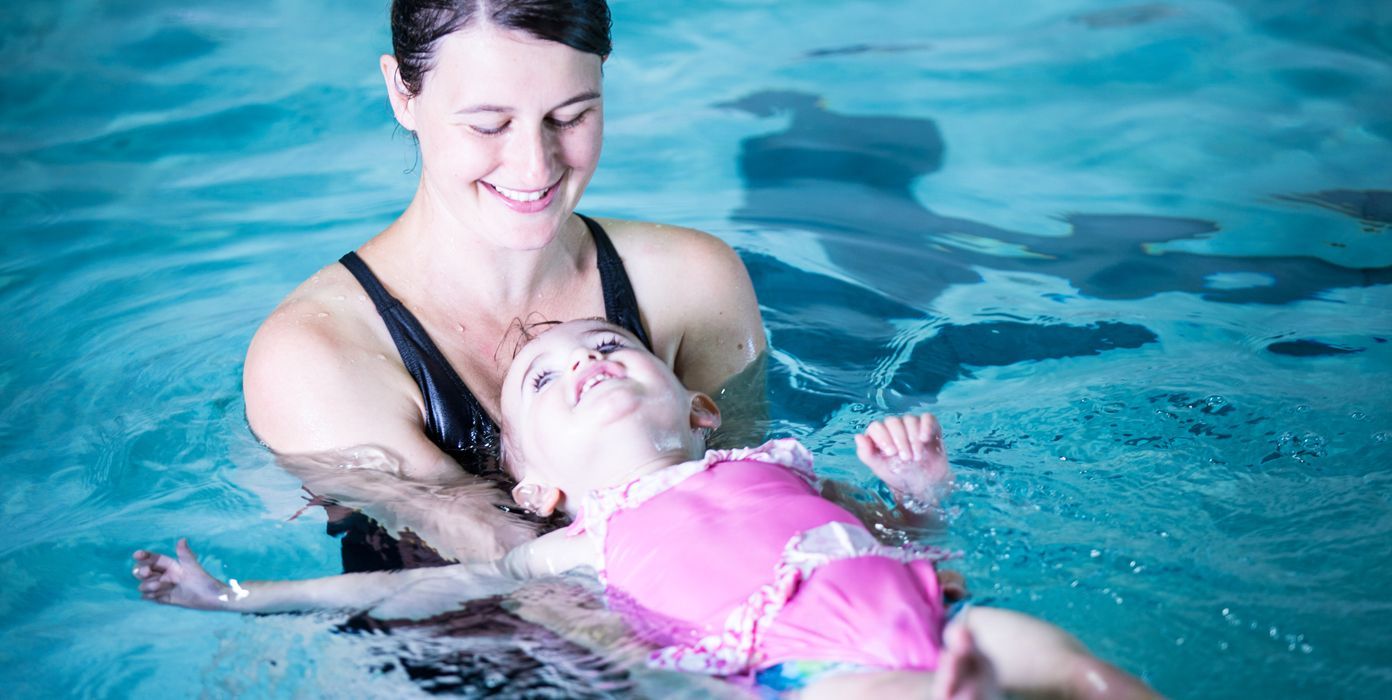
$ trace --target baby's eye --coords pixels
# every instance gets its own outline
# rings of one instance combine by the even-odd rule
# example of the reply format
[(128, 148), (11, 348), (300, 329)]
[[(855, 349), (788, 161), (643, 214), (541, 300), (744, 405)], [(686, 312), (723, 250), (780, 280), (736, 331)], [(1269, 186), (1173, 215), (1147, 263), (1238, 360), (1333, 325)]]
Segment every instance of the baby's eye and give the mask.
[(551, 371), (542, 371), (535, 374), (530, 381), (534, 393), (538, 392), (551, 382), (555, 377), (555, 373)]
[(620, 336), (610, 336), (600, 340), (594, 348), (602, 353), (607, 354), (628, 346)]

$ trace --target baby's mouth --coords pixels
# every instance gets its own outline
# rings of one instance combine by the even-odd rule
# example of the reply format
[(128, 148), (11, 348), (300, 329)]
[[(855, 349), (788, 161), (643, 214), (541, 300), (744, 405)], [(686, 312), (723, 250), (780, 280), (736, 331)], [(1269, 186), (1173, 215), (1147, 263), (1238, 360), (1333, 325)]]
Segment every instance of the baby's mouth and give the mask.
[(590, 390), (607, 381), (623, 377), (622, 373), (614, 372), (604, 365), (597, 365), (584, 378), (577, 382), (574, 399), (574, 403), (578, 404)]

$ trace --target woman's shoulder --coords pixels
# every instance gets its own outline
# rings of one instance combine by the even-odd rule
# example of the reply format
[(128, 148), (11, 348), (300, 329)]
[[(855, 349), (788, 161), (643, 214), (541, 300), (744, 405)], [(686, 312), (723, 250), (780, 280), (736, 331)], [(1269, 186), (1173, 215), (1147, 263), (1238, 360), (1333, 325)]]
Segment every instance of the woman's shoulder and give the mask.
[(389, 338), (383, 339), (373, 323), (377, 316), (373, 304), (347, 270), (336, 263), (325, 267), (290, 293), (262, 323), (249, 345), (243, 372), (244, 393), (248, 417), (255, 433), (274, 448), (290, 450), (291, 430), (295, 439), (305, 436), (304, 423), (307, 416), (323, 416), (325, 411), (338, 412), (334, 407), (394, 393), (388, 386), (399, 382), (391, 370), (393, 364), (382, 360), (393, 357)]
[[(257, 351), (264, 347), (303, 346), (306, 351), (334, 351), (361, 343), (365, 332), (364, 313), (374, 311), (371, 302), (351, 274), (341, 265), (335, 263), (320, 270), (287, 295), (261, 324), (252, 341), (248, 357), (266, 355)], [(284, 353), (273, 353), (266, 358), (281, 357)]]
[(731, 247), (718, 237), (696, 229), (681, 226), (652, 222), (601, 218), (597, 220), (609, 235), (619, 253), (627, 264), (629, 256), (636, 258), (635, 264), (641, 267), (653, 262), (729, 268), (729, 263), (738, 262), (738, 257)]

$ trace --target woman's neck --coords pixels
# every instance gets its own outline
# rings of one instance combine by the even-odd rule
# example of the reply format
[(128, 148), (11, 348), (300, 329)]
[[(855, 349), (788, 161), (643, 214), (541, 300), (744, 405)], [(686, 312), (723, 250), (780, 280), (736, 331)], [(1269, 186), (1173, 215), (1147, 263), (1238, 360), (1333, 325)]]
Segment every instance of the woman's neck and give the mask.
[(476, 222), (460, 221), (443, 208), (434, 204), (422, 189), (404, 213), (384, 232), (364, 246), (364, 251), (380, 251), (381, 262), (401, 269), (403, 273), (392, 277), (410, 288), (403, 293), (413, 298), (429, 298), (433, 306), (500, 310), (511, 309), (520, 312), (533, 309), (538, 298), (555, 297), (555, 287), (573, 281), (582, 268), (586, 242), (585, 227), (577, 217), (570, 216), (548, 245), (535, 250), (516, 250), (498, 246), (479, 233)]

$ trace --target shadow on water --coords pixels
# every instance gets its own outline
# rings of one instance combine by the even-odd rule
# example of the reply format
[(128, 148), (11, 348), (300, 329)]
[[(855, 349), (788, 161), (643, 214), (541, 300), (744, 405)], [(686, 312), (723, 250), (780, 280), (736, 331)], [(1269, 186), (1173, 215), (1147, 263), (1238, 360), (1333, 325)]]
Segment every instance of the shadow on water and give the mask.
[[(1104, 299), (1140, 299), (1164, 292), (1187, 292), (1218, 302), (1276, 304), (1314, 298), (1324, 290), (1392, 282), (1392, 268), (1349, 269), (1309, 257), (1236, 257), (1153, 250), (1159, 244), (1200, 239), (1219, 230), (1216, 221), (1142, 214), (1068, 214), (1062, 219), (1071, 226), (1070, 236), (1054, 237), (1007, 230), (976, 221), (939, 215), (918, 201), (911, 188), (915, 180), (942, 168), (945, 145), (934, 121), (915, 117), (841, 114), (826, 108), (817, 95), (787, 91), (762, 91), (719, 105), (761, 117), (788, 115), (791, 121), (785, 131), (749, 138), (742, 145), (739, 164), (747, 199), (733, 215), (735, 221), (814, 232), (832, 262), (855, 281), (911, 306), (923, 308), (950, 285), (981, 281), (975, 267), (1046, 274), (1066, 279), (1084, 295)], [(1388, 219), (1386, 193), (1341, 191), (1296, 197), (1375, 223)], [(1253, 281), (1248, 285), (1214, 284), (1220, 275)]]
[(540, 625), (524, 622), (511, 612), (512, 602), (505, 596), (462, 602), (457, 609), (422, 620), (382, 620), (361, 613), (339, 627), (340, 631), (368, 635), (381, 639), (402, 638), (402, 649), (381, 664), (380, 673), (392, 673), (399, 667), (419, 688), (430, 694), (527, 698), (597, 698), (627, 696), (636, 689), (624, 670)]
[[(792, 351), (806, 367), (818, 369), (802, 377), (789, 377), (787, 368), (777, 365), (770, 368), (775, 378), (767, 384), (771, 400), (786, 419), (817, 425), (846, 403), (862, 401), (874, 387), (868, 386), (867, 370), (889, 353), (902, 321), (924, 318), (923, 312), (854, 284), (794, 267), (766, 254), (746, 252), (743, 257), (761, 297), (778, 301), (766, 309), (765, 321), (772, 337), (771, 346)], [(933, 395), (952, 380), (972, 376), (972, 368), (1007, 365), (1030, 361), (1094, 355), (1110, 350), (1136, 348), (1159, 340), (1154, 333), (1141, 325), (1113, 322), (1079, 325), (1031, 321), (993, 321), (971, 324), (943, 324), (932, 337), (919, 341), (903, 361), (888, 388), (906, 396)]]

